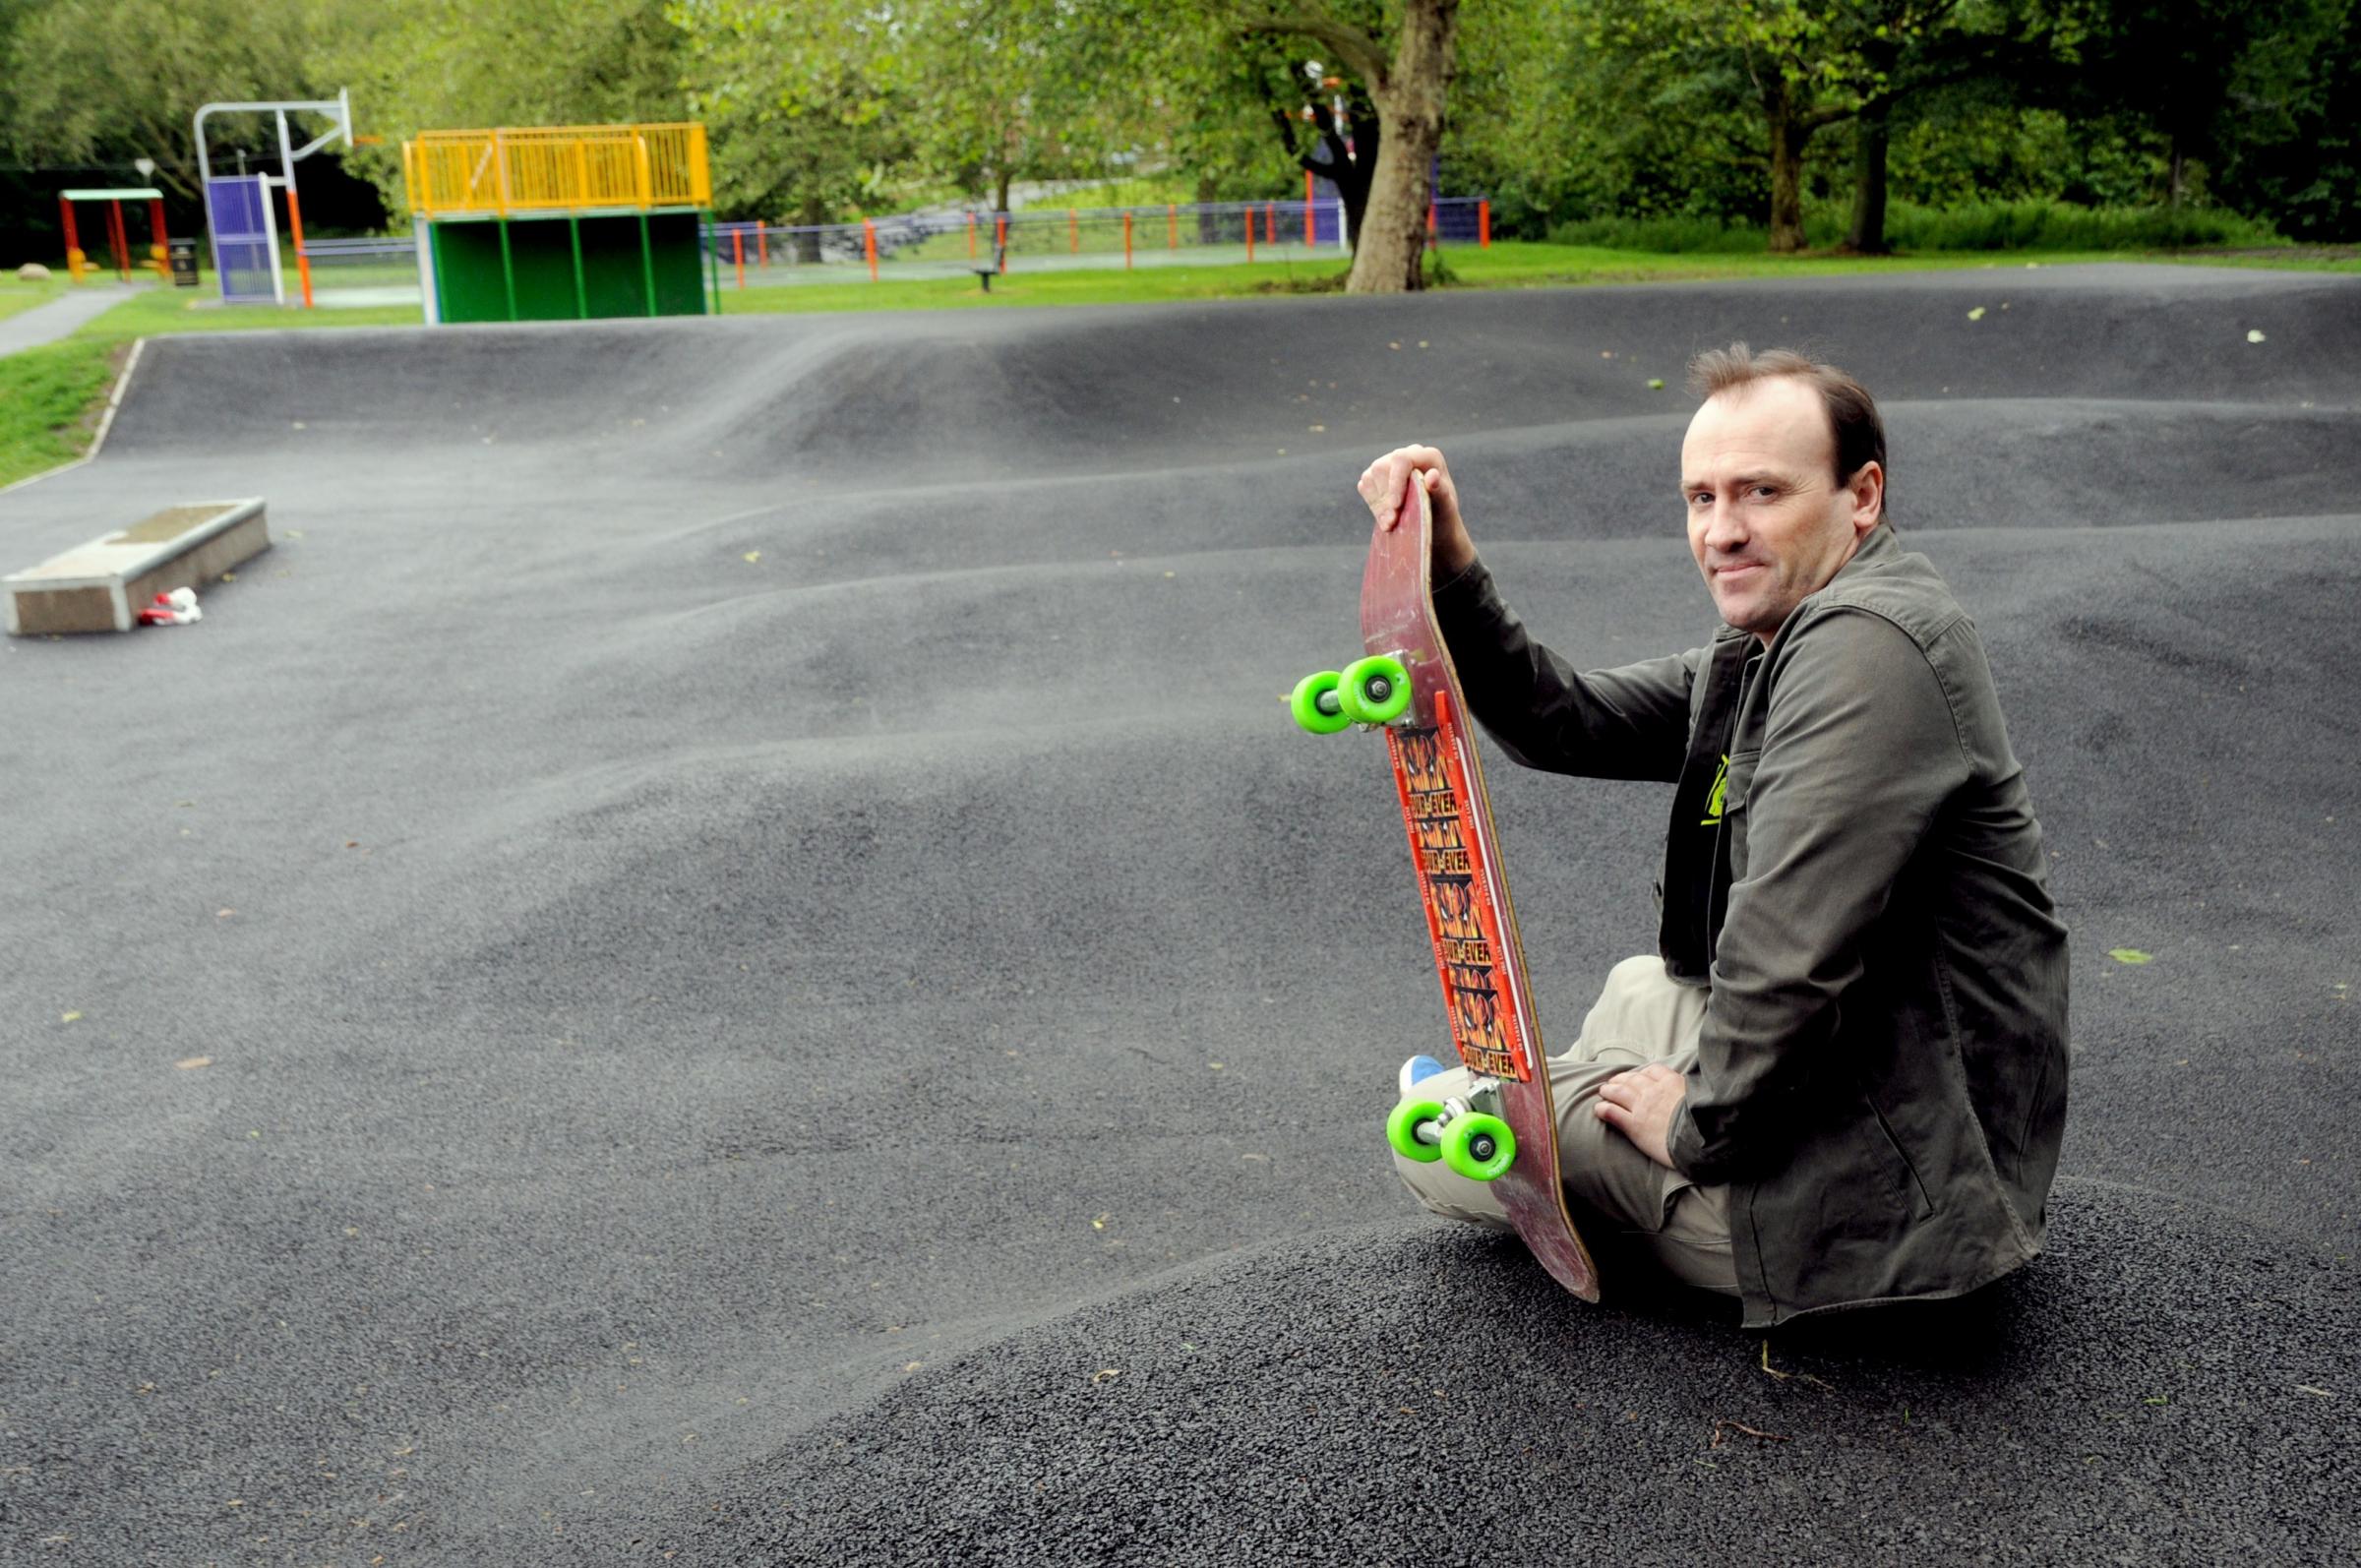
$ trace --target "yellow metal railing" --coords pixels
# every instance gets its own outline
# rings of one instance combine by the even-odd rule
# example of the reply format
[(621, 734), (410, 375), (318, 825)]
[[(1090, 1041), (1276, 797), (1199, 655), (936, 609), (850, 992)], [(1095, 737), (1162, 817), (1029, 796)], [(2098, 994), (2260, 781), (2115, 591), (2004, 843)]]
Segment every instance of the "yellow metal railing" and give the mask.
[(698, 123), (651, 124), (427, 132), (402, 145), (405, 183), (410, 209), (421, 215), (463, 214), (510, 215), (517, 212), (618, 208), (709, 207), (711, 192), (705, 127)]

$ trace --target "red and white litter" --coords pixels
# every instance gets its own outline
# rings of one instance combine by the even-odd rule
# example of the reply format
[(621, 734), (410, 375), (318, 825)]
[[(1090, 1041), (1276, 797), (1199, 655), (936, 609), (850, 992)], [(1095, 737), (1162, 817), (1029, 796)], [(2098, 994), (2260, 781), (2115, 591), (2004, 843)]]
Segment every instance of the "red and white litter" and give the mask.
[(193, 589), (183, 587), (156, 594), (151, 603), (139, 611), (137, 619), (142, 626), (178, 626), (191, 624), (201, 620), (203, 613)]

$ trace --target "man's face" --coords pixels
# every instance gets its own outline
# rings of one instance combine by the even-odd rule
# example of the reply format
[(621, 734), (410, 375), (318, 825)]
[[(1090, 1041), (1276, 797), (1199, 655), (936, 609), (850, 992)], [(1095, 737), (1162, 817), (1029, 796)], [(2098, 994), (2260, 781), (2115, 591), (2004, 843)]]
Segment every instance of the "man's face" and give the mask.
[(1767, 644), (1803, 598), (1828, 583), (1878, 520), (1882, 508), (1883, 470), (1871, 462), (1843, 486), (1835, 481), (1834, 436), (1823, 401), (1814, 387), (1794, 377), (1775, 376), (1718, 394), (1698, 409), (1683, 444), (1681, 472), (1690, 547), (1726, 624), (1753, 633)]

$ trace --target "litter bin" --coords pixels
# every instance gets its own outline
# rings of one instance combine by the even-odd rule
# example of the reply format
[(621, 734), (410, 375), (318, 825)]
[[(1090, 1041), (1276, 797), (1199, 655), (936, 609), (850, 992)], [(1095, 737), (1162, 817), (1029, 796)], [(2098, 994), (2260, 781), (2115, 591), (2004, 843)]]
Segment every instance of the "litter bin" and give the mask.
[(196, 241), (192, 238), (175, 238), (168, 242), (169, 270), (173, 286), (193, 288), (199, 286), (199, 271)]

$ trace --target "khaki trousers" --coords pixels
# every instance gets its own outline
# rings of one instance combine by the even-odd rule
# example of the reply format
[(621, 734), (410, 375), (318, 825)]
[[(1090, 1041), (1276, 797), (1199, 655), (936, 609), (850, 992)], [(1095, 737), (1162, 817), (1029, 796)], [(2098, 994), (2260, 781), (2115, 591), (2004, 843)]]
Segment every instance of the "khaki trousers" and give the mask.
[[(1646, 954), (1614, 966), (1573, 1048), (1546, 1060), (1558, 1118), (1560, 1175), (1578, 1225), (1590, 1238), (1593, 1225), (1604, 1225), (1622, 1250), (1648, 1254), (1683, 1284), (1735, 1295), (1725, 1186), (1699, 1186), (1650, 1159), (1619, 1132), (1598, 1118), (1595, 1108), (1600, 1086), (1619, 1073), (1656, 1061), (1683, 1073), (1695, 1062), (1707, 993), (1669, 981), (1660, 958)], [(1458, 1176), (1439, 1162), (1422, 1163), (1393, 1156), (1405, 1186), (1427, 1208), (1448, 1218), (1504, 1229), (1510, 1224), (1490, 1185)], [(1441, 1099), (1465, 1092), (1472, 1074), (1463, 1065), (1423, 1079), (1413, 1092), (1422, 1098)]]

